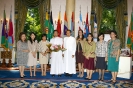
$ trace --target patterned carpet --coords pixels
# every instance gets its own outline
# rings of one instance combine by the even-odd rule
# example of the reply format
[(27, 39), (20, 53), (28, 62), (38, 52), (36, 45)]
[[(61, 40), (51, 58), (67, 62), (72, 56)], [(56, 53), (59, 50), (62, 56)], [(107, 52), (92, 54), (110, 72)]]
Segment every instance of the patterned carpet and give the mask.
[(62, 77), (55, 76), (53, 79), (50, 74), (48, 70), (47, 75), (48, 76), (41, 76), (41, 72), (40, 70), (36, 72), (37, 77), (30, 77), (29, 74), (30, 74), (29, 70), (25, 71), (25, 73), (26, 77), (22, 78), (21, 79), (19, 74), (20, 74), (18, 70), (0, 70), (0, 88), (133, 88), (133, 72), (131, 77), (130, 79), (118, 78), (117, 77), (117, 81), (116, 84), (113, 85), (110, 81), (111, 77), (111, 73), (109, 72), (105, 72), (104, 79), (104, 81), (100, 81), (96, 80), (98, 79), (98, 73), (96, 72), (94, 72), (91, 80), (87, 80), (83, 79), (85, 78), (87, 74), (85, 73), (83, 78), (79, 78), (78, 79), (77, 74), (70, 78), (66, 77), (63, 74)]
[(52, 82), (49, 80), (36, 81), (31, 83), (27, 81), (23, 80), (13, 80), (15, 81), (0, 82), (0, 88), (133, 88), (133, 83), (125, 81), (126, 82), (122, 81), (118, 82), (115, 84), (114, 85), (109, 82), (104, 82), (100, 81), (98, 82), (99, 81), (90, 82), (88, 81), (87, 83), (83, 83), (75, 81), (70, 81), (59, 83), (59, 84), (55, 82)]

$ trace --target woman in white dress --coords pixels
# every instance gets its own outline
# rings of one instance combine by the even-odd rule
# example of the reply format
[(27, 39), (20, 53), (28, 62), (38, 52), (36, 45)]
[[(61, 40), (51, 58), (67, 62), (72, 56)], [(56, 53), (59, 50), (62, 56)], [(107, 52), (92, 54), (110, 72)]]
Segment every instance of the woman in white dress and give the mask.
[(36, 72), (37, 58), (37, 46), (38, 44), (36, 38), (35, 33), (32, 32), (30, 35), (30, 37), (28, 41), (28, 45), (30, 52), (29, 51), (29, 56), (27, 65), (30, 66), (30, 75), (32, 78), (32, 66), (34, 66), (34, 76), (36, 76)]
[(47, 44), (49, 44), (48, 40), (47, 42), (47, 38), (46, 34), (43, 34), (42, 36), (42, 40), (40, 41), (38, 46), (39, 56), (39, 62), (41, 65), (42, 76), (46, 76), (46, 72), (48, 61), (48, 52), (47, 54), (48, 49)]

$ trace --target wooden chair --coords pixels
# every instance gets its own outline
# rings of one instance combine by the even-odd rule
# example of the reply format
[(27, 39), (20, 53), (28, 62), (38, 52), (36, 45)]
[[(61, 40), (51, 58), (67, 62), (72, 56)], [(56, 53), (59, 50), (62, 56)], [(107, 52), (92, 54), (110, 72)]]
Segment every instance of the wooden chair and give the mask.
[(7, 66), (10, 67), (12, 67), (12, 59), (11, 61), (12, 57), (12, 51), (1, 51), (1, 57), (3, 60), (2, 59), (2, 63), (1, 67), (5, 68), (6, 66), (6, 60), (4, 59), (9, 59)]
[(5, 56), (5, 52), (7, 51), (1, 51), (1, 58), (3, 59), (2, 62), (1, 68), (2, 66), (3, 68), (6, 67)]
[(6, 54), (7, 58), (9, 59), (8, 62), (7, 66), (10, 67), (12, 67), (12, 59), (11, 61), (12, 57), (12, 51), (7, 51)]

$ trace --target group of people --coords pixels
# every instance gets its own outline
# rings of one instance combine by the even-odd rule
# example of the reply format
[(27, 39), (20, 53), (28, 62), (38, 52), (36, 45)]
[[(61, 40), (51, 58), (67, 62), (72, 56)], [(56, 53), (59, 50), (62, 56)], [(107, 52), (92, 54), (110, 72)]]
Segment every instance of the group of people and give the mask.
[[(114, 84), (116, 81), (116, 77), (117, 77), (119, 61), (120, 51), (120, 41), (117, 37), (117, 32), (113, 30), (113, 31), (110, 32), (110, 36), (111, 38), (108, 42), (104, 41), (104, 34), (102, 33), (99, 34), (98, 37), (96, 44), (93, 40), (93, 35), (90, 33), (89, 33), (87, 38), (84, 38), (84, 35), (82, 30), (80, 30), (78, 31), (78, 35), (76, 39), (75, 38), (71, 36), (71, 30), (67, 30), (66, 32), (66, 36), (64, 39), (59, 37), (58, 38), (58, 34), (57, 30), (54, 30), (54, 37), (49, 41), (47, 41), (47, 37), (46, 34), (42, 34), (42, 40), (38, 43), (36, 39), (36, 35), (32, 32), (28, 41), (26, 41), (26, 34), (22, 32), (21, 34), (20, 32), (19, 40), (17, 43), (17, 64), (19, 65), (20, 75), (23, 79), (24, 75), (24, 69), (27, 64), (30, 68), (30, 76), (32, 76), (32, 65), (34, 68), (34, 76), (36, 76), (37, 55), (37, 52), (39, 52), (39, 63), (41, 64), (41, 68), (42, 76), (46, 76), (46, 73), (47, 65), (49, 61), (48, 54), (49, 56), (49, 49), (47, 45), (50, 44), (52, 44), (52, 46), (57, 45), (63, 46), (66, 50), (64, 51), (59, 50), (58, 52), (51, 52), (50, 55), (50, 65), (51, 63), (50, 73), (52, 76), (53, 77), (57, 74), (60, 78), (62, 74), (65, 74), (65, 76), (72, 77), (73, 74), (76, 74), (76, 64), (78, 64), (78, 77), (83, 77), (84, 75), (84, 69), (86, 69), (87, 75), (86, 80), (90, 80), (95, 69), (98, 69), (99, 75), (99, 79), (97, 80), (104, 80), (104, 73), (106, 69), (107, 69), (112, 72), (112, 78), (111, 80)], [(108, 60), (108, 64), (107, 62)]]

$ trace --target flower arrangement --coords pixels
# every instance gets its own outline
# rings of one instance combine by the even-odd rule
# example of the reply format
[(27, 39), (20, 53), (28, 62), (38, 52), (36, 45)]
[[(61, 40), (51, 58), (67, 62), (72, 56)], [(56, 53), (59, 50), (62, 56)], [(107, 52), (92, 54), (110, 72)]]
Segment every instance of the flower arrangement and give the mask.
[(47, 44), (48, 50), (49, 53), (53, 51), (49, 48), (53, 45), (51, 44)]
[(66, 50), (63, 46), (62, 48), (61, 45), (56, 45), (48, 44), (47, 46), (49, 50), (49, 52), (57, 52), (61, 50), (62, 52)]
[(50, 48), (52, 51), (57, 52), (61, 50), (61, 46), (59, 45), (52, 45)]

